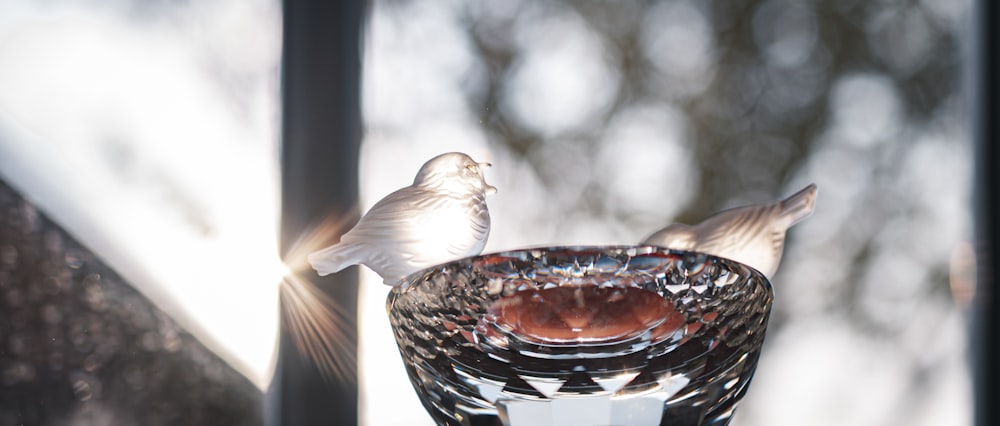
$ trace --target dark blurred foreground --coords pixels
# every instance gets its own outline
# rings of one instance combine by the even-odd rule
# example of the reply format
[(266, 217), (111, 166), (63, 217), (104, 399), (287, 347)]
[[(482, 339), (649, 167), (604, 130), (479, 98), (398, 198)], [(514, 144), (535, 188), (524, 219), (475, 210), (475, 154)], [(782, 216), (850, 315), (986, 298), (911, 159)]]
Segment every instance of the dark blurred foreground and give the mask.
[(261, 425), (261, 392), (248, 380), (220, 359), (61, 229), (38, 212), (34, 206), (0, 180), (0, 425)]

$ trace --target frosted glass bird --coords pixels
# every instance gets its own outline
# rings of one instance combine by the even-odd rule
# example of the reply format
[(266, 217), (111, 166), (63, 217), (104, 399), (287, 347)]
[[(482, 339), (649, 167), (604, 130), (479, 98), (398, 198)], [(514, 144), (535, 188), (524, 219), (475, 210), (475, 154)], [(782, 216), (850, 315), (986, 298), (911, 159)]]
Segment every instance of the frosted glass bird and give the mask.
[(642, 243), (681, 250), (697, 251), (737, 261), (755, 268), (769, 278), (776, 272), (781, 259), (787, 229), (811, 215), (813, 211), (818, 190), (815, 184), (811, 184), (799, 192), (783, 200), (772, 203), (739, 207), (717, 213), (697, 225), (672, 224), (654, 233), (645, 239)]
[(490, 230), (490, 219), (485, 196), (496, 192), (496, 188), (486, 183), (483, 173), (490, 163), (478, 163), (464, 153), (453, 152), (440, 155), (426, 162), (418, 172), (412, 185), (399, 189), (377, 202), (354, 227), (342, 236), (339, 243), (310, 254), (307, 259), (319, 275), (327, 275), (357, 264), (365, 265), (380, 275), (386, 285), (399, 285), (407, 275), (425, 268), (457, 259), (480, 254), (485, 246)]

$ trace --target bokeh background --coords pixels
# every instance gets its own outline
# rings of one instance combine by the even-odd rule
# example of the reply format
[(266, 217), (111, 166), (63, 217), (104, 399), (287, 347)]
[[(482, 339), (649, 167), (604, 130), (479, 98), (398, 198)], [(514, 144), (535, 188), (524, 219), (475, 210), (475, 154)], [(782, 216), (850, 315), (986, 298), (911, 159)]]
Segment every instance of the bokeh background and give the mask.
[[(410, 180), (426, 158), (457, 149), (494, 164), (485, 176), (500, 192), (489, 198), (494, 228), (486, 251), (552, 244), (634, 243), (669, 222), (694, 223), (721, 209), (782, 198), (813, 182), (821, 189), (814, 216), (791, 230), (782, 266), (773, 280), (776, 298), (767, 341), (751, 389), (734, 420), (734, 425), (971, 425), (965, 313), (971, 290), (971, 133), (966, 81), (972, 0), (789, 1), (382, 1), (371, 2), (364, 44), (362, 100), (365, 131), (361, 149), (361, 211)], [(276, 172), (279, 119), (280, 3), (272, 0), (0, 2), (0, 175), (24, 193), (258, 386), (266, 385), (276, 323)], [(361, 323), (362, 417), (368, 425), (431, 424), (408, 384), (384, 314), (385, 286), (368, 270), (362, 272)], [(205, 256), (244, 262), (237, 281), (227, 261), (203, 262)], [(238, 291), (245, 303), (219, 305)]]

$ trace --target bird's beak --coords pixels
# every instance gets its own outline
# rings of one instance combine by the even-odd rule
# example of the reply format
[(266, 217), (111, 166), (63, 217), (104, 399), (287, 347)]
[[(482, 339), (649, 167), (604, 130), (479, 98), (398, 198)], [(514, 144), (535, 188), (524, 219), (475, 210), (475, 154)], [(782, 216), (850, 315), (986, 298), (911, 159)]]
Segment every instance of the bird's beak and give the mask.
[[(497, 193), (497, 188), (491, 185), (487, 184), (484, 179), (485, 189), (485, 193), (489, 195)], [(485, 162), (481, 163), (476, 163), (482, 168), (492, 167), (492, 164), (488, 162)]]

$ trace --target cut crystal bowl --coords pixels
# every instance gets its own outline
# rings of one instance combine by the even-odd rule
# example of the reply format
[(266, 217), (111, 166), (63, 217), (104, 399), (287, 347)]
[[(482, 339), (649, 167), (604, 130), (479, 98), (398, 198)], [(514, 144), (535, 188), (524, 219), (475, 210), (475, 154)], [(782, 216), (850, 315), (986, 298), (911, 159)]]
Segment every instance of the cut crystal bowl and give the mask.
[(415, 273), (387, 296), (387, 311), (408, 375), (425, 408), (439, 425), (727, 425), (752, 378), (764, 337), (772, 300), (771, 284), (761, 273), (740, 263), (700, 253), (679, 251), (653, 246), (536, 247), (457, 260)]

